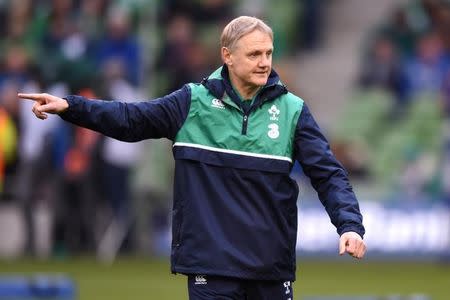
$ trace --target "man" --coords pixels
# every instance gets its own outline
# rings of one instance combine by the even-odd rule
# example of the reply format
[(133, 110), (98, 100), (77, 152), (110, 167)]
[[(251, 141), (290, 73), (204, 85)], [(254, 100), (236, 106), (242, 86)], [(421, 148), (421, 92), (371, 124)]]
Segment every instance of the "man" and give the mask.
[(80, 96), (69, 96), (64, 99), (45, 94), (18, 94), (22, 98), (35, 100), (33, 111), (38, 118), (45, 119), (48, 113), (57, 113), (65, 120), (122, 140), (132, 142), (144, 139), (166, 137), (173, 141), (173, 154), (176, 161), (175, 170), (171, 265), (172, 272), (188, 275), (189, 299), (293, 299), (291, 281), (295, 280), (295, 250), (297, 230), (297, 207), (298, 185), (289, 176), (294, 160), (298, 160), (309, 177), (340, 236), (339, 254), (348, 253), (356, 258), (363, 258), (366, 247), (362, 239), (364, 229), (358, 204), (344, 170), (331, 153), (328, 143), (320, 131), (303, 100), (288, 92), (272, 68), (273, 36), (272, 30), (260, 20), (252, 17), (238, 17), (226, 26), (221, 37), (223, 66), (199, 84), (189, 84), (167, 96), (148, 102), (132, 103), (106, 102), (98, 100), (88, 101)]

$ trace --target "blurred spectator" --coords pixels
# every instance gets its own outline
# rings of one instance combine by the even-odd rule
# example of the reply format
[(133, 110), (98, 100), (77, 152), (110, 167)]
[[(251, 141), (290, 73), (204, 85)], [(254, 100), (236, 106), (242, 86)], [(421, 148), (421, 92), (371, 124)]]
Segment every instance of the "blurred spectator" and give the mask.
[(165, 39), (162, 46), (161, 55), (156, 66), (157, 70), (162, 72), (166, 72), (167, 82), (165, 91), (175, 90), (179, 88), (185, 83), (191, 80), (191, 71), (189, 65), (190, 56), (189, 50), (192, 46), (194, 38), (193, 25), (192, 20), (183, 15), (175, 15), (169, 22), (166, 28)]
[(74, 9), (74, 4), (73, 0), (51, 0), (50, 8), (49, 13), (46, 18), (46, 28), (45, 28), (47, 35), (44, 39), (44, 44), (50, 49), (57, 49), (66, 36), (71, 33), (75, 25), (75, 19), (76, 17)]
[(212, 55), (218, 51), (217, 47), (216, 38), (220, 34), (219, 30), (230, 17), (233, 11), (234, 5), (233, 1), (217, 0), (199, 0), (193, 1), (197, 5), (192, 5), (192, 1), (170, 0), (172, 1), (165, 1), (161, 8), (160, 21), (163, 24), (165, 31), (162, 36), (162, 44), (160, 54), (157, 59), (156, 66), (156, 71), (165, 77), (164, 87), (161, 91), (161, 93), (177, 89), (187, 82), (192, 81), (197, 82), (201, 81), (203, 75), (212, 71), (211, 67), (220, 63), (217, 56)]
[(34, 9), (32, 0), (19, 0), (17, 1), (9, 1), (7, 8), (7, 14), (5, 18), (5, 28), (4, 38), (0, 42), (2, 44), (2, 48), (4, 49), (11, 45), (19, 44), (24, 46), (30, 54), (37, 50), (35, 49), (38, 45), (34, 42), (34, 38), (31, 32), (31, 22), (33, 19), (33, 13)]
[(130, 17), (128, 13), (125, 9), (117, 7), (113, 7), (108, 11), (105, 37), (101, 37), (96, 46), (95, 55), (95, 61), (98, 68), (103, 69), (108, 61), (112, 59), (121, 59), (124, 67), (125, 67), (125, 78), (131, 83), (136, 86), (138, 85), (141, 74), (141, 61), (139, 48), (139, 44), (136, 37), (132, 31), (130, 25)]
[[(0, 71), (0, 103), (7, 113), (8, 117), (13, 123), (15, 129), (19, 135), (17, 144), (20, 146), (23, 134), (23, 124), (20, 115), (20, 108), (19, 103), (17, 100), (17, 91), (22, 88), (31, 81), (29, 74), (29, 63), (28, 56), (24, 48), (20, 46), (10, 46), (6, 51), (2, 61), (3, 67)], [(18, 168), (18, 164), (21, 158), (20, 152), (16, 149), (17, 151), (14, 156), (14, 160), (8, 162), (5, 166), (5, 179), (7, 182), (5, 185), (4, 196), (12, 199), (16, 199), (18, 190), (17, 185), (19, 181)]]
[(45, 57), (46, 59), (45, 65), (40, 66), (45, 69), (49, 69), (49, 71), (43, 73), (51, 80), (55, 80), (58, 73), (55, 71), (61, 62), (60, 61), (64, 58), (63, 47), (64, 42), (74, 30), (75, 26), (75, 16), (72, 9), (73, 5), (71, 0), (64, 0), (60, 1), (52, 0), (49, 12), (44, 16), (39, 18), (37, 22), (43, 29), (42, 36), (40, 42), (43, 47), (41, 55)]
[(8, 48), (3, 59), (3, 67), (0, 71), (0, 85), (4, 84), (7, 82), (12, 82), (18, 85), (17, 89), (27, 83), (30, 79), (30, 68), (29, 57), (24, 48), (20, 46), (16, 45)]
[(302, 28), (303, 34), (300, 42), (300, 46), (305, 49), (310, 50), (318, 49), (322, 34), (323, 26), (323, 1), (306, 0), (302, 2), (303, 6), (301, 9), (303, 13), (302, 17), (298, 17), (299, 23), (298, 28)]
[(404, 70), (405, 74), (406, 96), (409, 98), (426, 93), (430, 93), (439, 94), (442, 87), (445, 76), (449, 69), (449, 61), (444, 52), (441, 39), (439, 37), (435, 32), (427, 32), (419, 39), (416, 48), (416, 52), (414, 56), (405, 63)]
[(439, 35), (443, 43), (444, 48), (448, 55), (449, 53), (450, 55), (450, 2), (444, 2), (440, 4), (440, 7), (437, 14), (435, 23), (434, 27)]
[(57, 1), (52, 1), (49, 14), (38, 20), (38, 25), (43, 28), (41, 40), (42, 50), (40, 64), (44, 78), (47, 83), (59, 81), (67, 83), (72, 90), (77, 90), (83, 87), (89, 82), (92, 75), (92, 69), (87, 58), (87, 52), (90, 42), (85, 35), (80, 29), (77, 20), (77, 15), (74, 9), (74, 4), (72, 0), (67, 0)]
[(383, 89), (389, 91), (397, 102), (397, 106), (404, 105), (404, 88), (402, 76), (402, 71), (398, 55), (395, 47), (391, 40), (382, 36), (373, 41), (373, 45), (363, 63), (362, 69), (359, 76), (359, 84), (362, 88), (379, 89)]
[(414, 50), (417, 37), (417, 33), (412, 27), (408, 18), (406, 11), (403, 7), (398, 7), (393, 13), (391, 19), (384, 25), (379, 29), (379, 34), (387, 37), (393, 42), (395, 46), (398, 50), (401, 55), (407, 56), (412, 54)]
[(404, 6), (405, 17), (409, 27), (415, 34), (420, 34), (428, 31), (435, 27), (436, 22), (436, 18), (439, 12), (441, 3), (446, 0), (411, 0), (406, 2)]
[(105, 17), (110, 0), (82, 0), (80, 6), (80, 12), (78, 18), (78, 26), (82, 32), (86, 35), (87, 39), (91, 41), (100, 39), (105, 30), (104, 25)]
[[(51, 136), (58, 123), (58, 118), (53, 116), (47, 120), (50, 122), (40, 122), (34, 118), (30, 118), (29, 113), (32, 109), (33, 103), (29, 101), (23, 101), (17, 102), (16, 96), (14, 96), (16, 103), (19, 103), (20, 119), (21, 128), (19, 140), (19, 148), (20, 158), (18, 174), (19, 179), (15, 188), (15, 192), (19, 204), (23, 212), (28, 237), (26, 246), (28, 254), (36, 254), (42, 257), (50, 256), (50, 245), (46, 245), (40, 250), (38, 246), (39, 239), (34, 235), (39, 230), (39, 226), (36, 221), (38, 207), (52, 209), (52, 202), (54, 195), (55, 189), (50, 189), (49, 184), (53, 179), (53, 163), (48, 157), (47, 153), (51, 152)], [(40, 92), (40, 87), (34, 82), (29, 82), (22, 89), (31, 92)], [(55, 86), (51, 91), (60, 94), (68, 91), (60, 86), (59, 88)], [(42, 230), (50, 230), (50, 227)], [(17, 88), (14, 93), (17, 94)]]
[(18, 156), (17, 148), (18, 140), (17, 115), (16, 86), (12, 84), (2, 84), (0, 90), (0, 156), (0, 200), (4, 200), (4, 198), (12, 198), (14, 190), (11, 190), (11, 182), (10, 177), (15, 175)]
[[(111, 210), (112, 216), (110, 225), (103, 239), (109, 247), (99, 245), (99, 255), (108, 257), (121, 249), (126, 250), (131, 250), (132, 244), (130, 231), (134, 216), (132, 208), (132, 197), (131, 184), (130, 180), (132, 171), (136, 166), (139, 157), (141, 144), (135, 143), (127, 143), (106, 136), (101, 152), (103, 163), (103, 168), (102, 177), (104, 184), (104, 194)], [(127, 102), (135, 101), (143, 98), (134, 86), (127, 81), (126, 76), (126, 67), (122, 60), (112, 58), (103, 65), (102, 76), (103, 98), (110, 99), (115, 99)]]
[[(99, 134), (90, 130), (61, 122), (57, 132), (55, 141), (59, 146), (62, 161), (58, 162), (61, 181), (61, 189), (57, 205), (57, 212), (54, 231), (56, 246), (65, 248), (60, 250), (67, 250), (70, 254), (91, 251), (95, 248), (96, 242), (95, 236), (96, 218), (91, 217), (96, 215), (96, 210), (99, 200), (98, 184), (96, 182), (96, 175), (99, 165), (97, 161), (97, 156), (100, 138)], [(91, 89), (81, 90), (79, 94), (91, 98), (96, 98)]]
[[(232, 11), (233, 5), (232, 1), (222, 0), (196, 0), (192, 1), (174, 0), (164, 1), (163, 8), (163, 13), (164, 19), (171, 19), (179, 14), (185, 15), (199, 23), (218, 26), (221, 22), (225, 22), (230, 16)], [(192, 2), (195, 2), (194, 6)]]

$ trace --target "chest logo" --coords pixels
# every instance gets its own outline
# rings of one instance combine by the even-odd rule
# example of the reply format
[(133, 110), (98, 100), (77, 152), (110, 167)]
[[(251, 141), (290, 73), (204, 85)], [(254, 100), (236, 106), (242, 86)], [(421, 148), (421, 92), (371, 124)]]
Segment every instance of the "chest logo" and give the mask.
[(280, 133), (279, 130), (279, 126), (277, 124), (273, 123), (268, 125), (269, 131), (268, 130), (267, 134), (271, 139), (275, 139), (279, 137)]
[(216, 98), (214, 98), (211, 103), (211, 107), (222, 109), (225, 109), (225, 107), (224, 103), (220, 100)]
[(278, 117), (280, 113), (280, 110), (275, 106), (277, 105), (272, 105), (270, 109), (269, 108), (268, 112), (270, 115), (270, 120), (274, 121), (278, 121)]
[(195, 283), (193, 284), (198, 285), (205, 285), (207, 284), (207, 280), (205, 275), (196, 275), (195, 278)]

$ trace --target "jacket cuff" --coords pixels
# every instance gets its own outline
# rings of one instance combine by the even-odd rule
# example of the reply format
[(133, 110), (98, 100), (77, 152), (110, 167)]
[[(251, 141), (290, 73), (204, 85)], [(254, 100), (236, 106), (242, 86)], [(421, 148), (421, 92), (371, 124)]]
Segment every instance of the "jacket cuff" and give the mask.
[(75, 116), (77, 105), (79, 103), (83, 100), (83, 97), (79, 96), (71, 95), (61, 98), (67, 101), (69, 106), (68, 107), (64, 112), (57, 114), (64, 120), (72, 120)]
[(362, 224), (345, 224), (338, 228), (337, 233), (338, 231), (339, 236), (340, 236), (346, 232), (355, 232), (360, 235), (362, 239), (364, 238), (365, 230)]

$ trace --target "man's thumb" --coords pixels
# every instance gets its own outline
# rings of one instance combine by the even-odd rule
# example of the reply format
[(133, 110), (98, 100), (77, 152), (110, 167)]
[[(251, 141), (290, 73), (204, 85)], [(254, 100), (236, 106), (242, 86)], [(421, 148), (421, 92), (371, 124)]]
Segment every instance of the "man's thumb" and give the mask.
[(56, 108), (54, 103), (47, 103), (49, 104), (42, 105), (37, 108), (38, 111), (42, 113), (49, 112), (49, 113), (53, 112)]

